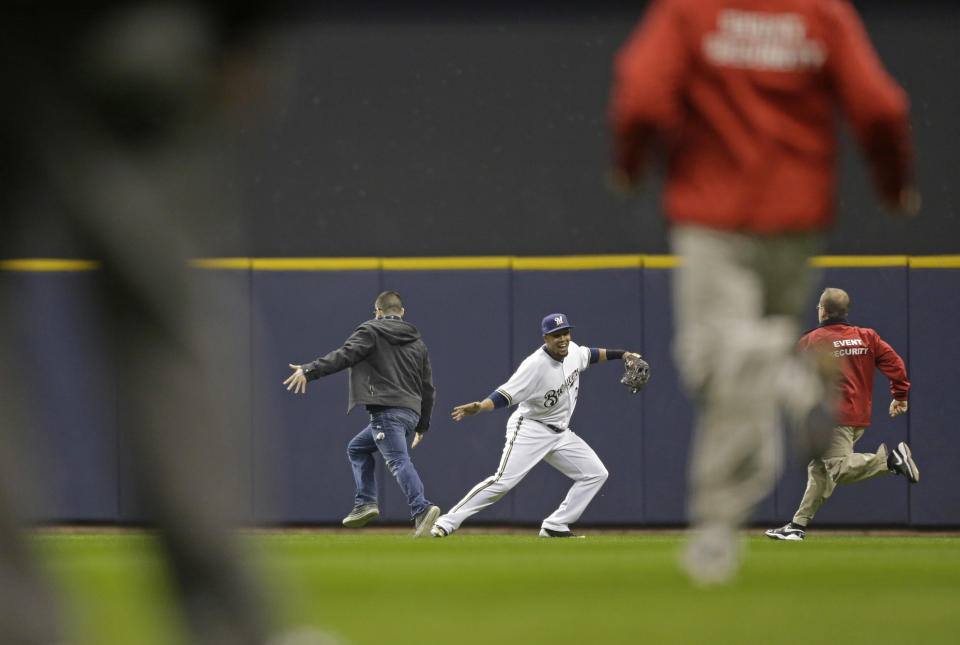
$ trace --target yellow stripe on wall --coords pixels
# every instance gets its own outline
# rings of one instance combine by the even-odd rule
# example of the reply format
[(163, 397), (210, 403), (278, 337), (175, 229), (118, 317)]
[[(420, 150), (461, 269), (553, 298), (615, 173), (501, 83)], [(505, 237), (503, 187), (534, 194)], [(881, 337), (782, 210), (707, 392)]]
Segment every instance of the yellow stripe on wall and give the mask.
[[(558, 271), (633, 268), (670, 269), (680, 266), (682, 259), (679, 255), (645, 255), (502, 256), (398, 257), (385, 258), (367, 257), (323, 258), (199, 258), (190, 261), (190, 266), (203, 269), (278, 271), (357, 271), (382, 269), (404, 271), (435, 270), (469, 270), (498, 269)], [(810, 257), (810, 265), (822, 268), (890, 267), (907, 266), (914, 268), (960, 268), (960, 255), (915, 256), (899, 255), (834, 255)], [(32, 272), (63, 272), (96, 270), (100, 265), (99, 261), (41, 258), (0, 260), (0, 270)]]
[(511, 267), (512, 258), (508, 256), (464, 256), (460, 257), (403, 257), (386, 258), (382, 259), (382, 268), (386, 270), (455, 270), (478, 269), (507, 269)]
[(31, 259), (18, 259), (0, 260), (0, 270), (32, 272), (56, 272), (89, 271), (99, 268), (100, 262), (88, 260), (78, 260), (33, 258)]
[(646, 268), (662, 269), (675, 268), (682, 263), (682, 257), (671, 255), (648, 255), (643, 257), (643, 266)]
[(512, 268), (518, 270), (569, 270), (631, 268), (638, 268), (642, 266), (642, 255), (576, 255), (574, 256), (545, 256), (513, 257)]
[(903, 255), (862, 256), (850, 255), (839, 255), (837, 256), (813, 256), (809, 261), (812, 266), (824, 268), (843, 268), (908, 266), (909, 256)]
[(378, 258), (366, 257), (348, 257), (344, 258), (252, 258), (252, 270), (277, 271), (335, 271), (358, 270), (373, 270), (381, 268), (382, 260)]
[(914, 256), (910, 258), (910, 268), (960, 268), (960, 255), (944, 255), (942, 256)]

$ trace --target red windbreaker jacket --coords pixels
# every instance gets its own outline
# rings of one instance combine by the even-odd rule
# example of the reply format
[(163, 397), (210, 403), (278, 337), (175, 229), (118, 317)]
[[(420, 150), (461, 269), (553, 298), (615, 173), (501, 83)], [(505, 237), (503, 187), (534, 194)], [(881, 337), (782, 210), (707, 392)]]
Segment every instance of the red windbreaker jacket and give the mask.
[(912, 152), (906, 95), (884, 69), (854, 8), (845, 0), (653, 0), (642, 22), (616, 56), (610, 113), (616, 167), (636, 180), (657, 135), (668, 151), (664, 207), (672, 223), (690, 223), (719, 229), (766, 233), (815, 231), (826, 227), (832, 220), (835, 186), (837, 106), (845, 113), (869, 164), (881, 199), (895, 205), (902, 189), (911, 183)]
[(878, 369), (890, 379), (890, 392), (896, 400), (907, 400), (910, 387), (904, 362), (888, 343), (881, 339), (875, 330), (856, 326), (840, 321), (828, 321), (803, 336), (797, 343), (802, 350), (826, 350), (840, 360), (841, 376), (838, 385), (839, 395), (837, 425), (870, 426), (871, 418), (874, 368)]

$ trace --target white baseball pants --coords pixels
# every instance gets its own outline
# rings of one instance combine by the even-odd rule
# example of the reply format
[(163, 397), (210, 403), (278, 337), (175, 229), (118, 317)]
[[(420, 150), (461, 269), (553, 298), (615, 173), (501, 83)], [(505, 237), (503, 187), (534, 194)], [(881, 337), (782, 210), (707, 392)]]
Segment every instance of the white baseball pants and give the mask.
[(558, 508), (542, 522), (542, 527), (558, 531), (569, 530), (569, 525), (577, 521), (608, 477), (608, 472), (599, 458), (590, 446), (570, 429), (558, 434), (540, 422), (514, 415), (508, 423), (505, 445), (497, 471), (492, 475), (475, 486), (448, 512), (437, 520), (436, 524), (451, 534), (468, 518), (499, 500), (526, 476), (534, 466), (543, 460), (574, 481), (565, 498)]

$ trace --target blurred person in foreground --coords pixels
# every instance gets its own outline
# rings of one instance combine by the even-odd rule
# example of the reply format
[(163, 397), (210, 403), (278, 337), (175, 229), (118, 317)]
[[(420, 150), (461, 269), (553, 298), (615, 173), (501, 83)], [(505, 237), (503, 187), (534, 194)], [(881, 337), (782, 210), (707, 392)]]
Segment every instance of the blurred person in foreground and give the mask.
[[(253, 645), (268, 642), (265, 601), (229, 530), (244, 518), (238, 464), (240, 442), (220, 416), (231, 406), (224, 369), (239, 294), (211, 286), (188, 271), (187, 261), (206, 251), (204, 233), (224, 236), (243, 227), (230, 205), (230, 181), (223, 175), (221, 127), (250, 82), (251, 39), (262, 15), (254, 2), (108, 2), (73, 8), (47, 3), (13, 2), (4, 9), (0, 26), (0, 78), (9, 87), (0, 110), (0, 258), (34, 254), (37, 247), (19, 248), (15, 240), (30, 224), (51, 218), (56, 235), (76, 235), (84, 255), (99, 262), (98, 299), (127, 424), (120, 428), (121, 444), (130, 448), (138, 494), (150, 523), (156, 524), (190, 642), (205, 645)], [(43, 482), (16, 480), (4, 466), (0, 506), (0, 643), (22, 645), (70, 642), (20, 533), (32, 510), (23, 493)], [(27, 461), (16, 449), (26, 424), (16, 415), (11, 344), (0, 348), (5, 366), (1, 405), (0, 450), (6, 463)], [(16, 307), (8, 301), (3, 324)]]
[(697, 584), (725, 583), (739, 568), (737, 529), (745, 523), (755, 505), (772, 491), (782, 462), (781, 414), (818, 453), (833, 423), (826, 405), (830, 371), (791, 353), (799, 332), (799, 317), (815, 279), (808, 265), (833, 217), (837, 156), (835, 109), (844, 112), (870, 167), (882, 203), (896, 213), (914, 214), (919, 200), (911, 184), (913, 157), (906, 95), (884, 69), (853, 7), (844, 0), (653, 0), (637, 29), (616, 56), (610, 111), (614, 156), (611, 184), (626, 193), (639, 185), (655, 147), (666, 152), (664, 209), (670, 224), (670, 244), (680, 261), (673, 280), (675, 326), (674, 353), (682, 379), (698, 409), (689, 465), (688, 511), (693, 529), (680, 562)]
[(832, 493), (837, 484), (866, 481), (889, 473), (901, 474), (911, 483), (919, 482), (919, 472), (908, 444), (902, 441), (891, 450), (882, 442), (875, 453), (854, 453), (854, 445), (863, 435), (871, 420), (874, 369), (878, 369), (889, 378), (892, 398), (888, 414), (893, 418), (907, 413), (910, 384), (904, 362), (897, 352), (872, 329), (853, 325), (848, 322), (850, 299), (848, 293), (838, 288), (826, 288), (821, 295), (817, 308), (819, 326), (805, 334), (797, 344), (802, 351), (826, 351), (837, 359), (840, 375), (836, 383), (837, 395), (836, 422), (829, 446), (821, 457), (809, 461), (807, 486), (798, 509), (790, 522), (779, 528), (767, 530), (765, 534), (772, 539), (799, 541), (804, 539), (807, 526), (823, 503)]

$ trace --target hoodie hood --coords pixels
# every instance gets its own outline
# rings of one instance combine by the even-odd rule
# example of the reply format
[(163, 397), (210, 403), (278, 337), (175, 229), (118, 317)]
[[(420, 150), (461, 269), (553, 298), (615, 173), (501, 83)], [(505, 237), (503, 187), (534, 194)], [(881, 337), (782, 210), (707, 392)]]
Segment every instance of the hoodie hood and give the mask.
[(367, 321), (364, 325), (369, 327), (393, 345), (403, 345), (411, 343), (421, 338), (419, 332), (415, 326), (399, 318), (381, 318)]

